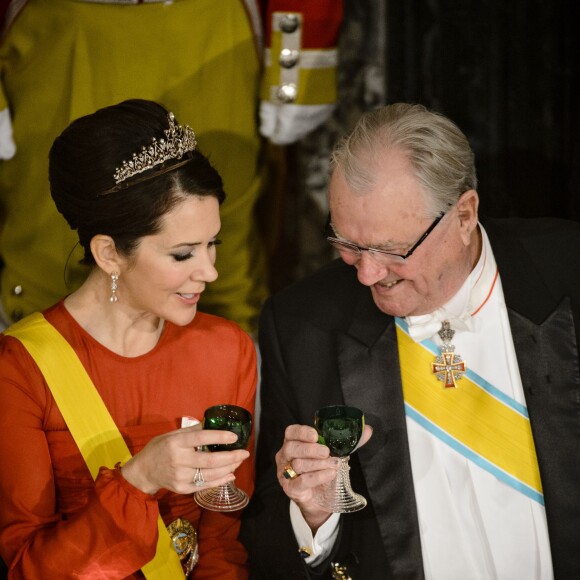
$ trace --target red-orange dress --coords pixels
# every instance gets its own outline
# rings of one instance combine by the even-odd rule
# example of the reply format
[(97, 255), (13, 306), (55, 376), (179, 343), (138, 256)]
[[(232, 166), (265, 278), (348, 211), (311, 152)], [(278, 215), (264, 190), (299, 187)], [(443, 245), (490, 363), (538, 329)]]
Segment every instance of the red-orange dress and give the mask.
[[(10, 567), (10, 577), (30, 580), (70, 578), (99, 579), (143, 577), (139, 570), (154, 554), (157, 537), (157, 518), (160, 513), (166, 525), (180, 516), (189, 520), (198, 530), (200, 560), (192, 575), (196, 579), (235, 579), (248, 577), (245, 551), (237, 539), (240, 513), (222, 514), (201, 509), (190, 495), (181, 495), (162, 490), (152, 497), (131, 486), (118, 470), (102, 468), (94, 481), (36, 364), (17, 339), (0, 335), (0, 554)], [(133, 454), (141, 450), (152, 437), (179, 428), (182, 416), (201, 418), (206, 407), (230, 402), (254, 411), (257, 376), (255, 348), (251, 339), (235, 323), (199, 312), (186, 328), (166, 323), (158, 344), (150, 353), (134, 358), (121, 357), (105, 348), (82, 329), (70, 315), (61, 302), (44, 313), (76, 351)], [(253, 455), (236, 470), (236, 485), (249, 493), (253, 491)], [(92, 409), (78, 409), (82, 413), (90, 413)]]

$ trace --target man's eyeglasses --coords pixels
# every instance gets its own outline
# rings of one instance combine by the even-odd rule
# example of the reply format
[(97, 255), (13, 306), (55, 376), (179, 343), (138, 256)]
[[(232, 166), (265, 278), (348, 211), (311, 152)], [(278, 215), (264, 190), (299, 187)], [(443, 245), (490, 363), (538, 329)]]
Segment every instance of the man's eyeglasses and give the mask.
[(441, 212), (425, 232), (421, 236), (415, 244), (403, 255), (376, 248), (360, 246), (350, 242), (342, 240), (336, 237), (332, 227), (329, 215), (325, 228), (325, 237), (330, 244), (341, 253), (354, 257), (355, 259), (359, 259), (364, 251), (369, 252), (369, 254), (379, 260), (385, 260), (394, 259), (397, 261), (403, 262), (409, 258), (425, 240), (434, 229), (444, 216), (446, 212)]

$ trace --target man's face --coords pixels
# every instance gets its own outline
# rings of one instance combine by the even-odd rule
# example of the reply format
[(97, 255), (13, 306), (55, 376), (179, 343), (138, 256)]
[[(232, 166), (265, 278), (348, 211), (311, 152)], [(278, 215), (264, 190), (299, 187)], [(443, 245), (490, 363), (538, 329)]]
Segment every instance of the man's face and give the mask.
[[(356, 268), (359, 281), (370, 288), (377, 307), (386, 314), (400, 316), (427, 314), (444, 305), (459, 289), (475, 265), (480, 254), (480, 239), (477, 228), (477, 192), (470, 190), (462, 195), (455, 206), (451, 208), (425, 240), (406, 261), (380, 256), (364, 251), (358, 257), (341, 251), (342, 260)], [(357, 194), (351, 190), (339, 169), (334, 172), (329, 187), (329, 196), (332, 224), (338, 238), (360, 245), (403, 255), (410, 249), (433, 222), (433, 217), (426, 217), (425, 195), (404, 152), (395, 149), (388, 151), (381, 160), (381, 166), (376, 171), (376, 184), (368, 192)]]

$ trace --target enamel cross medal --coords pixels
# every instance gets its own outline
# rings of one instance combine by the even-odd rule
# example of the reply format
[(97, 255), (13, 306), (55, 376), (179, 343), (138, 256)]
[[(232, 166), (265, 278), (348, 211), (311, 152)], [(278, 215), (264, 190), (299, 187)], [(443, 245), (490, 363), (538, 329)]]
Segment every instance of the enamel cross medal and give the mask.
[(454, 353), (455, 347), (451, 344), (455, 331), (451, 329), (450, 325), (448, 321), (443, 321), (441, 330), (438, 333), (442, 341), (442, 345), (440, 346), (441, 354), (437, 356), (432, 364), (432, 373), (436, 375), (437, 379), (445, 383), (445, 388), (457, 388), (456, 381), (461, 379), (467, 370), (465, 361), (463, 361), (460, 355)]

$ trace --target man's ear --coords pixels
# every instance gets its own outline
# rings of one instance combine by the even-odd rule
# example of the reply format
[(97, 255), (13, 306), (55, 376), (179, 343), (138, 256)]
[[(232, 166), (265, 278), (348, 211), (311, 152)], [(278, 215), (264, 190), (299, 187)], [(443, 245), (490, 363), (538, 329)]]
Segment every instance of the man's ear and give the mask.
[(478, 221), (478, 216), (479, 198), (477, 193), (474, 189), (466, 191), (462, 194), (457, 202), (457, 208), (460, 226), (460, 233), (463, 240), (467, 246), (471, 241), (472, 236), (477, 227)]
[(122, 260), (117, 251), (115, 243), (111, 237), (106, 235), (98, 234), (91, 239), (90, 246), (93, 256), (98, 267), (108, 274), (115, 272), (119, 273), (121, 269)]

